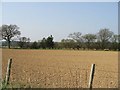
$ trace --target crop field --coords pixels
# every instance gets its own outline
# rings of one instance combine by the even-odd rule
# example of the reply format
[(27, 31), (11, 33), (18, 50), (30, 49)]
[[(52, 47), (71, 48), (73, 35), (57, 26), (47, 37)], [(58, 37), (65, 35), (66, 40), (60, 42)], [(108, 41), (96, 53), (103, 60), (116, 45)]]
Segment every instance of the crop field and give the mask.
[(94, 80), (93, 81), (93, 88), (117, 88), (118, 86), (118, 52), (110, 51), (89, 51), (69, 50), (31, 50), (7, 49), (3, 49), (2, 52), (3, 55), (2, 60), (2, 76), (5, 77), (6, 70), (8, 58), (12, 58), (13, 60), (11, 69), (10, 84), (13, 85), (19, 84), (25, 86), (23, 87), (27, 87), (29, 86), (33, 88), (88, 88), (89, 77), (91, 66), (92, 63), (96, 64)]

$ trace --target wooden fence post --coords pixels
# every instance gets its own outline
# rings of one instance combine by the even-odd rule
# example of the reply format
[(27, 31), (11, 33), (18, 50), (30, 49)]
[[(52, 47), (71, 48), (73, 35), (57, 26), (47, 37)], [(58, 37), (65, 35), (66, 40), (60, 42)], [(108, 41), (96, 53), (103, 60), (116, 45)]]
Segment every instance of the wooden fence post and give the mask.
[(6, 73), (5, 84), (6, 86), (9, 82), (10, 74), (11, 69), (12, 59), (9, 59), (8, 61), (7, 72)]
[(92, 84), (94, 76), (95, 70), (95, 64), (92, 64), (90, 73), (89, 84), (89, 89), (92, 90)]

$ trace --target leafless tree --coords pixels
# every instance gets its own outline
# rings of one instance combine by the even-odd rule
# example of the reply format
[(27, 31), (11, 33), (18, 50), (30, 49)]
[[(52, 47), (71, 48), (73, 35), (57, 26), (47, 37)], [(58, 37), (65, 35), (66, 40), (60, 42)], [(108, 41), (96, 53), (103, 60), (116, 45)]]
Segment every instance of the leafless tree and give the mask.
[(10, 48), (11, 39), (15, 36), (20, 35), (21, 34), (19, 30), (18, 32), (19, 28), (17, 25), (2, 25), (0, 28), (0, 34), (2, 37), (2, 39), (6, 40), (8, 44), (8, 48)]

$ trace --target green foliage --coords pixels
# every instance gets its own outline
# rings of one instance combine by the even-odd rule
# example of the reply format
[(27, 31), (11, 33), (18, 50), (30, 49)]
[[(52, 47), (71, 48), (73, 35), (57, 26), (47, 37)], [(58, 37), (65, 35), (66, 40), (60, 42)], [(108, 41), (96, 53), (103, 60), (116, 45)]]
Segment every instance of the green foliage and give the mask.
[(48, 48), (51, 49), (52, 48), (53, 50), (54, 46), (54, 42), (53, 39), (54, 39), (52, 35), (48, 37), (46, 38), (48, 39), (44, 38), (42, 39), (40, 43), (40, 46), (38, 46), (44, 49)]
[(77, 46), (77, 42), (73, 41), (75, 40), (69, 39), (62, 39), (61, 42), (61, 48), (67, 48), (71, 49), (72, 48), (76, 48)]
[(49, 49), (54, 47), (54, 44), (52, 35), (50, 36), (46, 39), (46, 45), (48, 49), (49, 47)]
[(18, 44), (20, 48), (28, 48), (30, 40), (30, 38), (24, 37), (20, 37), (19, 40)]
[(32, 49), (38, 49), (38, 44), (35, 40), (35, 43), (34, 41), (30, 47)]
[(40, 47), (44, 49), (46, 48), (46, 39), (44, 37), (40, 43)]

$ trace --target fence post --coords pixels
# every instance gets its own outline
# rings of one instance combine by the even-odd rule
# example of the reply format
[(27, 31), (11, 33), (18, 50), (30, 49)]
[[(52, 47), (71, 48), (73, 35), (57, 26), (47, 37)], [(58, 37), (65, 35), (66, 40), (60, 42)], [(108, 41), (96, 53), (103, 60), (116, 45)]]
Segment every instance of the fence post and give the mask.
[(5, 84), (6, 86), (9, 82), (10, 74), (11, 69), (12, 59), (9, 59), (8, 61), (7, 72), (6, 73)]
[(90, 73), (89, 84), (89, 89), (92, 90), (92, 84), (94, 76), (95, 68), (95, 64), (92, 64)]

